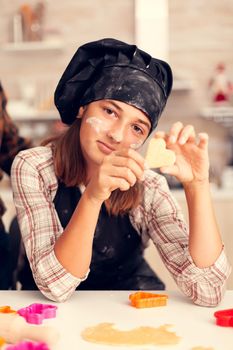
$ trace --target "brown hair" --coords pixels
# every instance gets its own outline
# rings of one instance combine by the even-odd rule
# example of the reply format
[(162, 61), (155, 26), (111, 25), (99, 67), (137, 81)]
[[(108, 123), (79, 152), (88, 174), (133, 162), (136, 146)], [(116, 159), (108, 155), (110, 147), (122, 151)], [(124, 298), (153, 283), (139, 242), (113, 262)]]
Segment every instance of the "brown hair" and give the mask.
[[(59, 135), (44, 141), (41, 145), (45, 145), (52, 142), (53, 148), (55, 173), (56, 175), (66, 186), (78, 186), (81, 184), (86, 182), (86, 163), (81, 149), (79, 133), (80, 134), (81, 119), (76, 119), (69, 128)], [(137, 181), (136, 184), (126, 191), (121, 191), (118, 189), (112, 192), (111, 196), (104, 202), (109, 213), (113, 215), (124, 214), (138, 205), (142, 196), (142, 185)], [(74, 144), (75, 146), (75, 152), (74, 149)]]

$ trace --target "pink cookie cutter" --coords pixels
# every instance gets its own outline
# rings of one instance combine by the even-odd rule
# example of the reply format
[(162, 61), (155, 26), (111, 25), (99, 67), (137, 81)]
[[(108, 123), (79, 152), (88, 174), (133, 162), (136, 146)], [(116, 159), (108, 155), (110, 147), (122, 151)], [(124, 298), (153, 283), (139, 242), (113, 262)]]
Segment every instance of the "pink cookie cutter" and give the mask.
[(40, 324), (42, 323), (44, 319), (55, 318), (56, 314), (57, 306), (48, 304), (35, 303), (23, 308), (19, 309), (17, 312), (20, 316), (24, 317), (27, 322), (33, 324)]
[(35, 343), (27, 341), (12, 345), (10, 345), (5, 348), (7, 350), (50, 350), (46, 343)]

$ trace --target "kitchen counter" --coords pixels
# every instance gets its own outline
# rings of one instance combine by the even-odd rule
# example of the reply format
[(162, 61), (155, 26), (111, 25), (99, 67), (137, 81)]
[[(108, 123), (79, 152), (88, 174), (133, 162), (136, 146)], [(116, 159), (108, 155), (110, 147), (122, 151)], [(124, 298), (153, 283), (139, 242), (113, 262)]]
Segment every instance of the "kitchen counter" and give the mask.
[[(221, 327), (216, 325), (215, 320), (214, 311), (232, 308), (233, 302), (233, 291), (228, 291), (220, 305), (214, 308), (200, 307), (195, 305), (179, 292), (166, 292), (169, 296), (167, 306), (143, 309), (137, 309), (131, 306), (128, 299), (130, 292), (128, 291), (120, 292), (116, 291), (112, 292), (106, 291), (76, 291), (72, 297), (65, 303), (56, 304), (58, 308), (56, 318), (45, 320), (43, 324), (55, 327), (60, 333), (60, 338), (56, 346), (52, 347), (51, 350), (60, 350), (64, 349), (75, 350), (81, 349), (84, 350), (110, 350), (118, 349), (125, 350), (148, 349), (165, 350), (166, 346), (120, 346), (101, 345), (87, 342), (82, 339), (80, 334), (85, 328), (99, 324), (104, 322), (113, 323), (118, 330), (127, 330), (143, 326), (158, 327), (165, 324), (171, 324), (171, 331), (181, 338), (179, 343), (168, 347), (177, 350), (190, 350), (198, 345), (216, 350), (232, 350), (233, 338), (233, 331), (232, 327)], [(12, 291), (0, 291), (0, 305), (8, 305), (17, 310), (33, 303), (47, 303), (51, 304), (50, 300), (45, 299), (40, 292)]]

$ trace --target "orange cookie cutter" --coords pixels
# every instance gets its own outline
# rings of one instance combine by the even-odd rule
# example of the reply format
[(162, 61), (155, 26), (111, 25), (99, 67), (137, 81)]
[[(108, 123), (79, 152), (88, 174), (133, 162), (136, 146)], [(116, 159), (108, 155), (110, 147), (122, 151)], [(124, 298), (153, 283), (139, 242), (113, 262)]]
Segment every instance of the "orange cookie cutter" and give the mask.
[(4, 338), (0, 336), (0, 347), (2, 347), (6, 342)]
[(0, 313), (16, 313), (17, 311), (12, 309), (11, 307), (7, 305), (8, 306), (0, 306)]
[(134, 293), (129, 295), (129, 300), (131, 301), (131, 305), (137, 308), (146, 308), (162, 306), (166, 306), (167, 304), (168, 295), (164, 294), (158, 294), (147, 292), (136, 292)]

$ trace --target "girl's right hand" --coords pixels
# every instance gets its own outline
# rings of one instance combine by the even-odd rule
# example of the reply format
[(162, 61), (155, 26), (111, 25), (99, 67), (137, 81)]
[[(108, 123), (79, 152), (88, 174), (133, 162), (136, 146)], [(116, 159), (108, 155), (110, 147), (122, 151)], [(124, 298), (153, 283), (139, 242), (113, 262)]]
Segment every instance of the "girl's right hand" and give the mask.
[(112, 153), (104, 158), (102, 164), (100, 165), (95, 173), (93, 173), (90, 179), (86, 188), (86, 193), (91, 199), (101, 203), (108, 199), (114, 190), (119, 189), (122, 191), (126, 191), (136, 183), (136, 181), (142, 181), (145, 168), (145, 160), (139, 153), (132, 149), (123, 149), (123, 150)]

